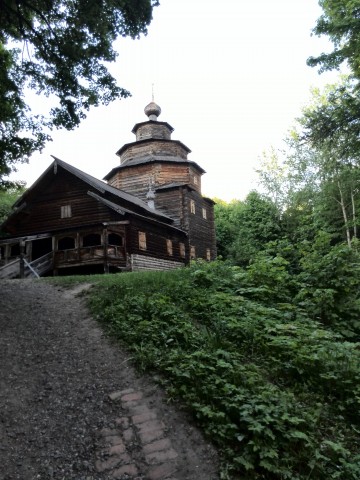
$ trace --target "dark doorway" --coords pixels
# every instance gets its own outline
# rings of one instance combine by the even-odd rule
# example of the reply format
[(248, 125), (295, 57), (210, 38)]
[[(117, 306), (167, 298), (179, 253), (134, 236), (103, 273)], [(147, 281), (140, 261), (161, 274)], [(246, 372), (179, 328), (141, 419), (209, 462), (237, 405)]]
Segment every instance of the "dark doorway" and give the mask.
[(10, 255), (11, 257), (15, 257), (20, 255), (20, 243), (15, 244), (11, 245)]
[(52, 240), (51, 236), (46, 238), (40, 239), (32, 241), (32, 260), (35, 260), (43, 256), (52, 251)]

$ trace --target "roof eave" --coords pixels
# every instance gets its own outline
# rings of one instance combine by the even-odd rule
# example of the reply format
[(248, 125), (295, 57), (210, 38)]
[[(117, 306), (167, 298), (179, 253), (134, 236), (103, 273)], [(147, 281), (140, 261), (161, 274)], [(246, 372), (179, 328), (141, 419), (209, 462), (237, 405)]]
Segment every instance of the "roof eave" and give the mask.
[(156, 142), (160, 142), (158, 141), (169, 143), (175, 143), (179, 145), (185, 149), (187, 153), (191, 153), (191, 150), (184, 144), (180, 141), (178, 140), (164, 139), (152, 138), (148, 138), (146, 139), (140, 140), (133, 142), (128, 143), (123, 145), (116, 153), (117, 156), (121, 156), (124, 151), (128, 148), (135, 145), (143, 144), (149, 142), (151, 143)]

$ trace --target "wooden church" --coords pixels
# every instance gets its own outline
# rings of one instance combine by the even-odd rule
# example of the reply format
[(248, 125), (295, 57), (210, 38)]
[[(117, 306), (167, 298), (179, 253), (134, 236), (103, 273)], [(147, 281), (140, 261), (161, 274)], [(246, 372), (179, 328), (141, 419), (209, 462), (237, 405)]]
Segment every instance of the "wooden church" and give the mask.
[(191, 259), (201, 258), (210, 261), (216, 257), (216, 249), (213, 201), (201, 195), (201, 177), (206, 172), (196, 163), (188, 159), (189, 148), (180, 141), (170, 139), (173, 129), (167, 122), (157, 121), (162, 109), (152, 101), (145, 109), (148, 120), (135, 125), (132, 131), (137, 138), (134, 142), (123, 145), (117, 152), (121, 163), (111, 170), (101, 181), (57, 158), (32, 186), (14, 204), (13, 212), (1, 226), (0, 249), (0, 278), (19, 276), (40, 275), (53, 275), (118, 271), (161, 270), (179, 267), (188, 264)]

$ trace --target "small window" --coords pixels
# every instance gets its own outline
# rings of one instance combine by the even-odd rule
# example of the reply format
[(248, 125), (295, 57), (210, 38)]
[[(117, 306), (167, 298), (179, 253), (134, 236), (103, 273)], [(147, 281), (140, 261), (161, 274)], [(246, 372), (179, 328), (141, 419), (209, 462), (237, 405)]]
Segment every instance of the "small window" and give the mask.
[(61, 218), (70, 218), (72, 215), (71, 209), (71, 205), (64, 205), (66, 206), (61, 206)]
[(191, 259), (195, 259), (196, 257), (196, 255), (195, 246), (190, 246), (190, 257)]
[(206, 249), (206, 260), (209, 261), (211, 260), (211, 251), (208, 247), (208, 249)]
[(114, 233), (110, 233), (108, 236), (108, 244), (114, 246), (122, 246), (123, 244), (123, 240), (122, 236), (119, 235)]
[(139, 230), (138, 234), (139, 242), (139, 249), (141, 250), (145, 250), (147, 249), (146, 240), (146, 233), (144, 232), (140, 232)]
[(207, 219), (207, 212), (206, 208), (202, 208), (202, 215), (203, 219)]
[(185, 258), (185, 244), (183, 243), (179, 243), (180, 255), (183, 258)]
[(194, 200), (190, 200), (190, 210), (192, 214), (195, 214), (195, 202)]
[(194, 174), (193, 181), (194, 185), (198, 185), (198, 177), (195, 175)]
[(173, 254), (173, 247), (172, 240), (168, 239), (166, 241), (167, 247), (167, 251), (168, 255), (172, 256)]

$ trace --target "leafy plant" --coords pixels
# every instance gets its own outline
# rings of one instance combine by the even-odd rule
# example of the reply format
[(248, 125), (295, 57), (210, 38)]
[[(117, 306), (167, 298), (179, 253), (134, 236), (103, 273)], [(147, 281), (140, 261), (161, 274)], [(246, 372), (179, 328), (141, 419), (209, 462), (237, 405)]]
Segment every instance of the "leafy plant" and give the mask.
[(317, 480), (333, 479), (354, 480), (360, 477), (359, 454), (357, 448), (359, 441), (360, 382), (359, 349), (356, 343), (344, 342), (343, 337), (308, 316), (304, 307), (292, 302), (292, 289), (298, 285), (288, 270), (288, 262), (281, 257), (261, 256), (246, 270), (219, 262), (194, 262), (190, 268), (167, 272), (149, 272), (97, 277), (89, 299), (90, 307), (111, 335), (115, 336), (131, 353), (141, 371), (156, 371), (170, 398), (180, 398), (193, 414), (196, 421), (222, 453), (222, 479)]

